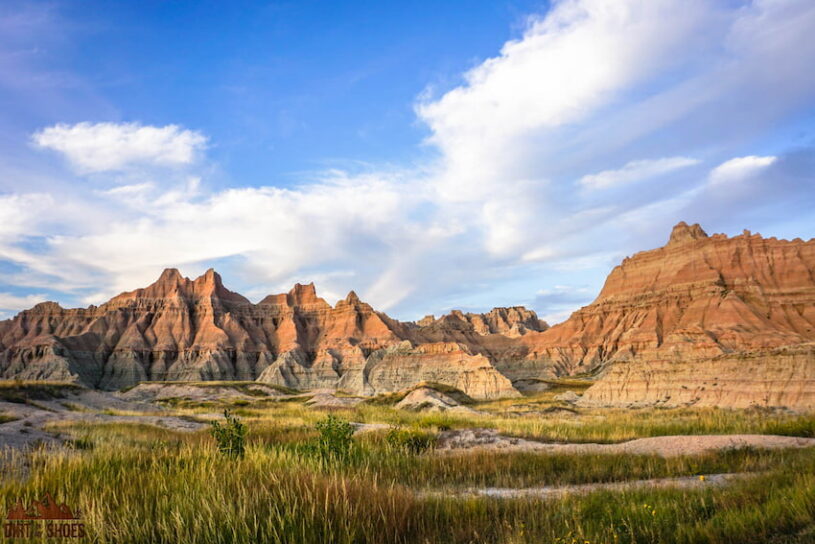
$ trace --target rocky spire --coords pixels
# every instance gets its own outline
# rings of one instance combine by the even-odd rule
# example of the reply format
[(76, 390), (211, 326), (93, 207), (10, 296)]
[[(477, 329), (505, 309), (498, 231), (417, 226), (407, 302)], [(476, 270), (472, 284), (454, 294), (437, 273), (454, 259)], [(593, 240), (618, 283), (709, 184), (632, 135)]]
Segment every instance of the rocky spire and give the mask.
[(213, 268), (209, 268), (205, 273), (194, 280), (191, 284), (193, 295), (199, 297), (214, 297), (225, 301), (250, 303), (250, 301), (241, 295), (231, 291), (224, 286), (220, 275)]
[(317, 297), (315, 285), (312, 281), (311, 283), (305, 284), (296, 283), (293, 288), (289, 291), (287, 299), (291, 306), (316, 303), (322, 300)]
[(682, 221), (674, 226), (669, 239), (668, 245), (671, 245), (683, 243), (690, 241), (709, 238), (707, 234), (698, 223), (689, 226), (688, 224)]

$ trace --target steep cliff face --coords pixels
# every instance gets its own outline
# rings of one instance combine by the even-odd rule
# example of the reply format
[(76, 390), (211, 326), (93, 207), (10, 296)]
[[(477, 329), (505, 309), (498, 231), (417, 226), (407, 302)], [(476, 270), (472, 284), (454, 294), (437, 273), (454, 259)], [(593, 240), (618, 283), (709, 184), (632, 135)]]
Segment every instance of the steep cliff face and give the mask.
[(578, 404), (584, 406), (713, 406), (733, 408), (762, 407), (785, 407), (800, 410), (815, 410), (815, 344), (810, 343), (767, 350), (758, 350), (721, 355), (711, 359), (682, 361), (661, 359), (632, 361), (612, 364), (603, 378), (590, 388)]
[(534, 390), (541, 379), (586, 372), (600, 374), (600, 380), (587, 391), (580, 403), (588, 405), (659, 404), (663, 405), (780, 406), (814, 409), (815, 377), (815, 240), (775, 240), (745, 232), (742, 236), (707, 235), (699, 225), (678, 224), (664, 247), (635, 254), (613, 270), (596, 300), (551, 329), (523, 307), (497, 308), (483, 315), (456, 311), (436, 319), (430, 316), (415, 323), (402, 323), (374, 310), (353, 292), (333, 306), (318, 297), (313, 284), (297, 285), (288, 293), (268, 296), (256, 305), (226, 288), (213, 270), (192, 281), (170, 268), (151, 286), (122, 294), (97, 308), (65, 309), (50, 301), (0, 323), (0, 378), (76, 380), (90, 386), (112, 389), (150, 380), (256, 380), (303, 389), (331, 388), (362, 394), (396, 391), (423, 381), (439, 382), (461, 389), (476, 399), (515, 395), (526, 388)]
[[(218, 274), (211, 270), (195, 280), (184, 278), (177, 270), (169, 269), (151, 286), (122, 294), (98, 307), (65, 310), (55, 303), (42, 303), (0, 324), (0, 377), (9, 378), (66, 380), (106, 389), (122, 388), (143, 381), (168, 380), (256, 380), (303, 389), (338, 388), (359, 394), (393, 391), (423, 381), (435, 381), (466, 389), (471, 396), (487, 398), (517, 393), (507, 379), (496, 370), (492, 352), (482, 345), (499, 344), (539, 324), (536, 315), (522, 308), (497, 309), (485, 315), (471, 314), (459, 324), (444, 325), (445, 317), (431, 327), (399, 322), (375, 310), (352, 292), (333, 307), (317, 296), (314, 284), (297, 285), (288, 293), (268, 296), (257, 305), (224, 287)], [(458, 347), (439, 351), (433, 344), (449, 341)], [(408, 351), (412, 363), (396, 354)], [(387, 351), (398, 345), (402, 351)]]
[[(604, 376), (585, 394), (583, 403), (626, 404), (632, 402), (660, 402), (668, 404), (707, 403), (727, 405), (736, 397), (740, 406), (748, 396), (757, 404), (765, 403), (764, 397), (745, 392), (769, 387), (769, 376), (782, 367), (775, 348), (815, 341), (815, 241), (765, 239), (747, 232), (731, 239), (723, 235), (708, 236), (699, 225), (677, 224), (666, 246), (629, 257), (611, 272), (600, 295), (592, 304), (574, 313), (567, 321), (544, 332), (525, 335), (520, 341), (529, 347), (530, 356), (550, 360), (562, 374), (606, 369)], [(810, 368), (815, 362), (805, 349), (795, 360), (785, 378), (793, 387), (812, 388)], [(793, 394), (788, 398), (770, 393), (771, 402), (807, 402), (808, 394)], [(753, 364), (738, 366), (742, 357), (747, 357)], [(710, 388), (711, 379), (718, 378), (716, 390)]]

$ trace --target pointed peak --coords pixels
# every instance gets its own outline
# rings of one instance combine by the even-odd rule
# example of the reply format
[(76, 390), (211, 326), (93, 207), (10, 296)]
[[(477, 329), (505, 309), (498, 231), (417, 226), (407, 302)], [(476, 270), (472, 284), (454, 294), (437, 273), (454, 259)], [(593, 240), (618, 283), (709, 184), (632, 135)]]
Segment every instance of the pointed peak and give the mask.
[(226, 288), (223, 284), (221, 276), (213, 268), (209, 268), (206, 272), (197, 278), (192, 282), (193, 290), (196, 296), (213, 296), (225, 301), (246, 303), (250, 302), (245, 297)]
[(292, 289), (288, 292), (288, 300), (290, 305), (300, 305), (321, 302), (326, 303), (317, 297), (316, 290), (314, 283), (311, 282), (307, 284), (296, 283)]
[(345, 299), (345, 303), (346, 302), (350, 304), (355, 304), (360, 303), (360, 299), (353, 289), (348, 294)]
[(156, 283), (164, 283), (174, 282), (184, 279), (177, 268), (165, 268), (162, 272), (158, 279)]
[(146, 287), (122, 293), (113, 298), (109, 302), (130, 300), (142, 298), (162, 298), (185, 290), (189, 280), (181, 275), (178, 269), (174, 268), (165, 268), (157, 280)]
[(668, 244), (669, 245), (687, 242), (690, 241), (709, 238), (707, 234), (698, 223), (690, 225), (682, 221), (673, 227)]
[(220, 287), (223, 286), (221, 277), (213, 268), (209, 268), (205, 273), (195, 280), (195, 282), (203, 282), (203, 283)]

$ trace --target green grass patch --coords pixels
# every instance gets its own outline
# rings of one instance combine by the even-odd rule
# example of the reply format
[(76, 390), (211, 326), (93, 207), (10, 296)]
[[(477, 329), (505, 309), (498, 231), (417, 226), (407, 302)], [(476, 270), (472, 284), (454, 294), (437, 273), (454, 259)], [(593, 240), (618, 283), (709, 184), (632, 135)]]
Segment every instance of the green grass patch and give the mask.
[[(232, 460), (219, 454), (211, 441), (161, 444), (148, 449), (129, 446), (116, 437), (92, 442), (93, 446), (73, 453), (39, 451), (30, 455), (31, 475), (25, 479), (3, 479), (0, 485), (0, 503), (38, 500), (46, 493), (81, 509), (91, 542), (177, 542), (181, 533), (185, 542), (411, 543), (415, 542), (490, 543), (541, 542), (700, 543), (765, 542), (805, 534), (815, 518), (815, 456), (797, 452), (726, 452), (719, 456), (659, 462), (653, 459), (587, 456), (553, 457), (542, 455), (500, 458), (482, 469), (486, 456), (457, 460), (403, 454), (379, 447), (375, 439), (361, 443), (357, 459), (345, 464), (323, 464), (291, 448), (250, 445), (243, 459)], [(528, 483), (531, 473), (547, 474), (546, 483), (600, 481), (730, 467), (758, 469), (759, 476), (721, 488), (712, 487), (700, 490), (643, 489), (620, 492), (603, 491), (560, 499), (422, 498), (411, 489), (419, 483), (468, 485)], [(512, 473), (526, 467), (525, 478)]]
[(34, 401), (45, 401), (64, 398), (71, 393), (77, 393), (85, 389), (85, 388), (76, 384), (63, 382), (32, 381), (16, 380), (0, 380), (0, 401), (24, 404)]

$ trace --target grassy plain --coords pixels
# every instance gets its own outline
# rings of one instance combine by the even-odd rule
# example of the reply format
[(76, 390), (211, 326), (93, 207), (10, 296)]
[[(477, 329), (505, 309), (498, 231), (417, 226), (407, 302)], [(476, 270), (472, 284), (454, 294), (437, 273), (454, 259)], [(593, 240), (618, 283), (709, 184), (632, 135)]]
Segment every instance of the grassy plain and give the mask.
[[(39, 499), (48, 491), (59, 501), (80, 507), (91, 542), (246, 542), (435, 543), (439, 542), (562, 543), (702, 543), (815, 542), (815, 453), (811, 450), (728, 450), (689, 457), (664, 458), (644, 455), (558, 455), (528, 452), (503, 453), (471, 451), (453, 455), (415, 454), (387, 442), (387, 429), (357, 434), (351, 456), (343, 462), (325, 461), (306, 446), (316, 438), (315, 425), (327, 412), (306, 407), (301, 399), (256, 398), (251, 403), (168, 401), (176, 415), (207, 422), (228, 406), (250, 427), (245, 458), (234, 460), (219, 454), (207, 430), (181, 432), (145, 424), (68, 422), (52, 423), (50, 430), (72, 438), (68, 448), (9, 454), (0, 470), (0, 505)], [(349, 421), (390, 424), (434, 434), (449, 428), (492, 427), (506, 433), (552, 441), (615, 441), (670, 434), (763, 433), (815, 436), (815, 416), (762, 411), (691, 410), (577, 410), (555, 400), (551, 391), (523, 399), (472, 404), (479, 414), (423, 414), (396, 410), (387, 402), (372, 402), (330, 412)], [(461, 497), (451, 492), (474, 488), (580, 484), (721, 473), (727, 472), (753, 473), (751, 477), (728, 484), (697, 489), (637, 489), (595, 492), (558, 499)]]

